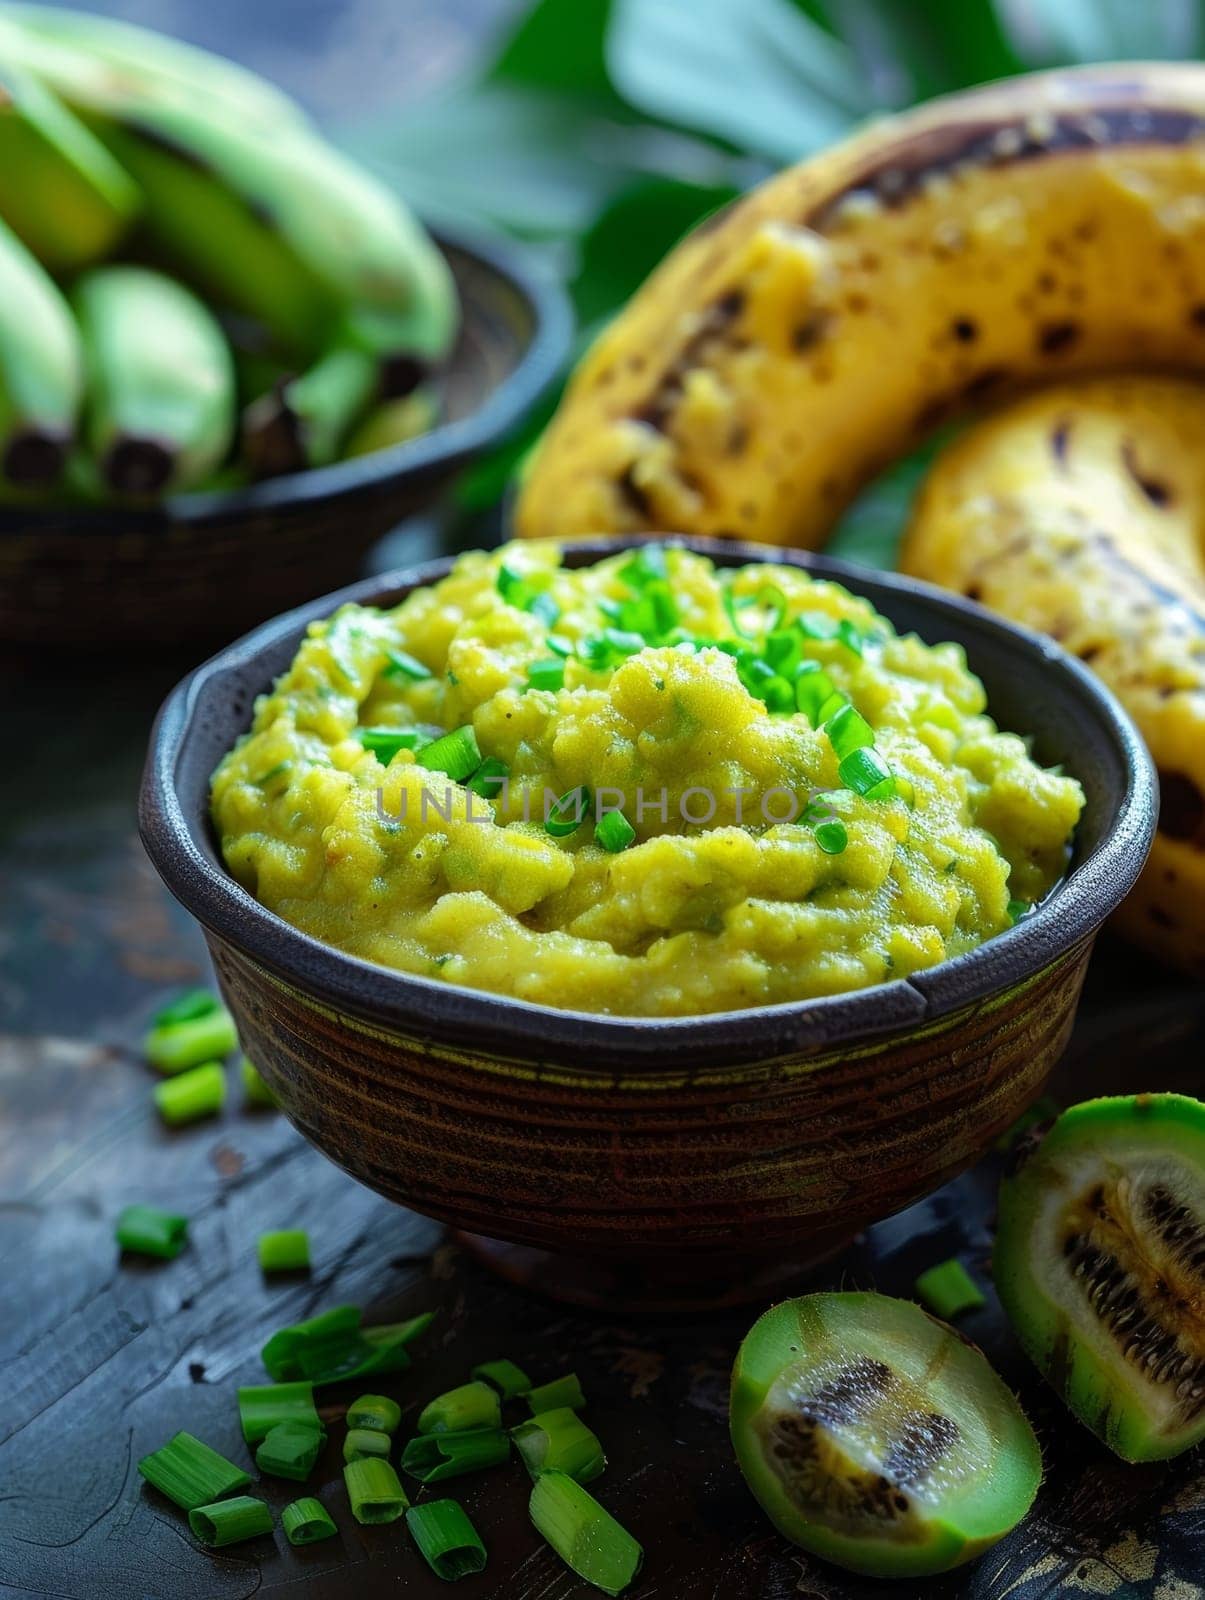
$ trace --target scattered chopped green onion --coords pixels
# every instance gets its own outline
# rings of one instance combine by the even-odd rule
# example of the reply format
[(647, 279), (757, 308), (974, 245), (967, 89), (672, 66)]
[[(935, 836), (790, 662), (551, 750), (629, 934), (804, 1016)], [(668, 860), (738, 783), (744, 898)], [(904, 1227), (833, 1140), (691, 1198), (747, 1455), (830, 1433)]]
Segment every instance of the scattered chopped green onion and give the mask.
[(915, 1281), (915, 1293), (939, 1318), (949, 1320), (965, 1312), (982, 1308), (987, 1304), (985, 1298), (961, 1262), (956, 1258), (951, 1258), (926, 1270)]
[(301, 1423), (321, 1431), (322, 1425), (313, 1400), (313, 1385), (308, 1382), (287, 1382), (269, 1385), (240, 1387), (238, 1391), (238, 1405), (244, 1437), (248, 1444), (258, 1444), (277, 1426), (285, 1422)]
[(362, 1313), (359, 1307), (344, 1304), (305, 1321), (282, 1329), (272, 1335), (262, 1349), (261, 1358), (270, 1376), (279, 1382), (308, 1376), (303, 1363), (303, 1352), (307, 1361), (326, 1359), (333, 1350), (344, 1351), (350, 1341), (357, 1340), (361, 1332)]
[(535, 596), (528, 608), (533, 615), (537, 617), (549, 628), (553, 627), (560, 618), (560, 609), (550, 592), (541, 592)]
[(346, 1419), (347, 1427), (352, 1430), (365, 1429), (374, 1430), (391, 1435), (398, 1429), (401, 1417), (401, 1407), (393, 1400), (384, 1396), (373, 1394), (364, 1394), (347, 1408)]
[(386, 653), (389, 665), (384, 669), (384, 676), (388, 678), (402, 677), (413, 680), (427, 679), (433, 675), (425, 665), (411, 654), (396, 648), (387, 648)]
[(420, 1433), (453, 1432), (483, 1428), (496, 1429), (501, 1427), (501, 1413), (498, 1393), (486, 1383), (476, 1380), (439, 1395), (424, 1408), (418, 1419), (417, 1428)]
[(573, 641), (561, 635), (550, 633), (546, 639), (547, 647), (556, 655), (564, 659), (574, 654), (574, 646)]
[(122, 1250), (166, 1260), (173, 1260), (181, 1253), (187, 1241), (188, 1220), (184, 1217), (170, 1214), (149, 1206), (135, 1204), (123, 1209), (115, 1223), (115, 1238)]
[(647, 647), (648, 641), (638, 633), (611, 628), (606, 628), (601, 635), (592, 635), (582, 640), (578, 648), (579, 657), (593, 670), (600, 671), (615, 667), (632, 655), (637, 654)]
[(642, 1547), (579, 1483), (560, 1471), (542, 1472), (533, 1483), (528, 1510), (533, 1524), (560, 1558), (579, 1576), (612, 1596), (620, 1594), (636, 1577), (643, 1559)]
[(814, 727), (818, 727), (820, 723), (820, 708), (831, 698), (835, 691), (832, 681), (824, 671), (815, 663), (805, 661), (795, 680), (796, 707), (805, 713)]
[(854, 654), (861, 657), (863, 653), (864, 636), (861, 630), (848, 618), (841, 618), (837, 625), (837, 638), (843, 644)]
[(779, 714), (793, 712), (796, 708), (794, 687), (786, 678), (774, 674), (762, 684), (757, 696), (764, 701), (770, 712)]
[(304, 1230), (292, 1229), (261, 1234), (258, 1240), (258, 1256), (260, 1267), (265, 1273), (303, 1271), (310, 1267), (310, 1251), (308, 1234)]
[(482, 758), (473, 728), (469, 725), (464, 725), (434, 740), (416, 753), (416, 763), (428, 770), (441, 772), (458, 782), (470, 776), (481, 764)]
[(804, 613), (797, 618), (795, 624), (804, 638), (810, 641), (831, 641), (838, 636), (839, 624), (824, 613)]
[(546, 1469), (560, 1471), (582, 1483), (590, 1482), (604, 1471), (606, 1460), (601, 1443), (592, 1430), (567, 1406), (541, 1413), (511, 1430), (511, 1436), (518, 1451), (533, 1478)]
[(641, 546), (633, 556), (619, 570), (619, 577), (631, 588), (638, 590), (644, 589), (650, 582), (666, 580), (668, 573), (665, 547), (659, 543), (653, 542)]
[(155, 1029), (167, 1028), (211, 1014), (221, 1008), (221, 1001), (208, 989), (196, 988), (183, 993), (153, 1016), (152, 1023)]
[(245, 1541), (272, 1531), (273, 1521), (271, 1510), (263, 1501), (247, 1496), (239, 1496), (192, 1509), (189, 1514), (189, 1526), (195, 1537), (210, 1548), (218, 1548)]
[(225, 1076), (221, 1064), (215, 1061), (191, 1068), (157, 1084), (153, 1091), (153, 1098), (163, 1120), (171, 1126), (181, 1126), (221, 1112), (225, 1097)]
[(400, 750), (416, 751), (433, 742), (419, 730), (414, 728), (359, 727), (354, 731), (358, 742), (367, 750), (374, 754), (383, 765), (388, 765)]
[(452, 1432), (420, 1433), (408, 1442), (402, 1454), (401, 1463), (403, 1469), (424, 1484), (441, 1481), (501, 1464), (508, 1458), (510, 1451), (510, 1438), (498, 1428), (471, 1428)]
[(845, 826), (840, 820), (830, 820), (817, 825), (814, 830), (814, 836), (818, 845), (824, 853), (832, 855), (840, 854), (847, 848), (848, 836)]
[(528, 1376), (518, 1365), (507, 1359), (501, 1358), (476, 1365), (471, 1370), (471, 1377), (488, 1383), (497, 1390), (503, 1401), (524, 1396), (531, 1389), (531, 1382)]
[(258, 1108), (277, 1108), (279, 1103), (275, 1095), (258, 1070), (245, 1054), (240, 1059), (240, 1075), (245, 1100), (248, 1105)]
[(320, 1501), (315, 1498), (307, 1497), (295, 1501), (286, 1506), (281, 1514), (281, 1524), (289, 1543), (295, 1546), (309, 1545), (333, 1537), (337, 1534), (336, 1525)]
[(191, 1020), (152, 1028), (144, 1040), (144, 1051), (149, 1062), (165, 1075), (172, 1075), (228, 1054), (238, 1046), (237, 1034), (232, 1015), (221, 1005)]
[(246, 1472), (188, 1432), (180, 1431), (166, 1445), (138, 1461), (137, 1470), (147, 1482), (185, 1511), (190, 1511), (251, 1485), (252, 1480)]
[(342, 1341), (302, 1352), (299, 1361), (315, 1386), (361, 1379), (407, 1370), (411, 1363), (407, 1347), (433, 1321), (433, 1313), (427, 1313), (406, 1322), (359, 1329), (358, 1334)]
[(844, 704), (824, 725), (824, 731), (839, 761), (860, 748), (873, 746), (875, 739), (873, 729), (851, 704)]
[(397, 1521), (409, 1506), (409, 1501), (393, 1466), (387, 1461), (374, 1457), (363, 1457), (344, 1464), (344, 1476), (353, 1515), (361, 1525), (380, 1525)]
[(590, 792), (584, 785), (563, 794), (549, 810), (549, 814), (544, 821), (545, 832), (556, 838), (566, 837), (576, 831), (582, 824), (590, 807)]
[(621, 812), (606, 812), (597, 822), (594, 834), (595, 841), (606, 850), (612, 853), (618, 853), (630, 846), (636, 837), (636, 830)]
[(576, 1411), (586, 1405), (586, 1400), (576, 1373), (570, 1373), (529, 1391), (526, 1398), (533, 1417), (543, 1412), (567, 1407)]
[(375, 1458), (388, 1459), (392, 1445), (392, 1440), (389, 1434), (373, 1428), (350, 1428), (345, 1437), (343, 1449), (343, 1456), (345, 1463), (367, 1458)]
[(325, 1445), (326, 1435), (321, 1425), (286, 1420), (270, 1428), (254, 1454), (260, 1472), (295, 1481), (304, 1481), (311, 1473)]
[(505, 601), (517, 609), (527, 611), (538, 617), (550, 628), (558, 620), (560, 613), (559, 608), (548, 590), (552, 575), (546, 572), (535, 572), (529, 578), (502, 564), (499, 569), (497, 580), (497, 590)]
[(827, 700), (821, 703), (817, 712), (816, 725), (821, 726), (837, 713), (848, 701), (847, 696), (841, 690), (834, 690)]
[(528, 687), (532, 689), (555, 691), (563, 688), (564, 676), (564, 661), (554, 657), (532, 662), (528, 668)]
[(838, 772), (841, 783), (854, 792), (870, 800), (885, 800), (893, 798), (896, 792), (894, 776), (881, 755), (873, 748), (862, 747), (855, 749), (839, 762)]
[(435, 1573), (444, 1580), (453, 1581), (483, 1572), (487, 1560), (485, 1548), (469, 1517), (457, 1501), (446, 1499), (426, 1503), (406, 1510), (406, 1521), (408, 1529), (419, 1551)]
[(498, 786), (509, 777), (509, 769), (506, 763), (497, 758), (490, 757), (484, 760), (468, 781), (466, 787), (483, 798), (490, 799), (499, 799)]

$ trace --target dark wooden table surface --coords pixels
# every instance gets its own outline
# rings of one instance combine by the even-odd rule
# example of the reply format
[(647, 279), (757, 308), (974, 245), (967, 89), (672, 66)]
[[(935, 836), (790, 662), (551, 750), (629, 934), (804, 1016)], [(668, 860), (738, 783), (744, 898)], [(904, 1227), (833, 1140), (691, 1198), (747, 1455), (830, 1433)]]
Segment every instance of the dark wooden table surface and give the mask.
[[(644, 1323), (569, 1311), (497, 1282), (423, 1219), (389, 1206), (328, 1164), (277, 1114), (242, 1110), (235, 1073), (222, 1118), (175, 1134), (158, 1125), (137, 1043), (153, 1008), (176, 987), (206, 978), (202, 939), (155, 879), (135, 835), (133, 802), (149, 721), (160, 698), (188, 661), (6, 663), (0, 671), (4, 766), (0, 827), (0, 1595), (90, 1600), (225, 1600), (261, 1592), (307, 1600), (377, 1600), (400, 1590), (421, 1600), (446, 1592), (411, 1549), (403, 1527), (361, 1529), (348, 1516), (339, 1473), (337, 1428), (314, 1482), (339, 1521), (339, 1539), (307, 1551), (290, 1550), (280, 1535), (214, 1555), (195, 1546), (179, 1513), (140, 1483), (133, 1463), (183, 1426), (244, 1461), (233, 1391), (263, 1378), (257, 1351), (273, 1328), (344, 1300), (364, 1304), (375, 1321), (438, 1311), (412, 1372), (388, 1387), (410, 1411), (483, 1359), (506, 1354), (542, 1378), (576, 1366), (611, 1464), (597, 1491), (649, 1552), (632, 1600), (860, 1600), (885, 1591), (805, 1556), (774, 1535), (743, 1486), (726, 1443), (726, 1385), (731, 1356), (754, 1311)], [(963, 1324), (1020, 1393), (1042, 1439), (1048, 1474), (1032, 1517), (974, 1569), (892, 1590), (908, 1600), (1031, 1600), (1063, 1593), (1184, 1600), (1205, 1595), (1205, 1476), (1200, 1453), (1165, 1466), (1124, 1467), (1068, 1418), (1024, 1364), (993, 1303)], [(1106, 940), (1098, 952), (1079, 1029), (1056, 1086), (1063, 1102), (1103, 1091), (1202, 1087), (1205, 997)], [(991, 1163), (912, 1210), (882, 1224), (817, 1281), (906, 1293), (921, 1267), (959, 1251), (980, 1274), (988, 1257), (996, 1171)], [(524, 1472), (515, 1465), (457, 1485), (491, 1552), (487, 1573), (461, 1585), (466, 1600), (567, 1600), (588, 1594), (526, 1525)], [(189, 1249), (171, 1264), (121, 1264), (111, 1237), (115, 1212), (135, 1199), (182, 1211), (193, 1219)], [(265, 1283), (254, 1261), (257, 1233), (290, 1224), (310, 1230), (316, 1263), (307, 1280)], [(427, 554), (421, 534), (405, 536), (396, 553)], [(269, 1481), (265, 1493), (278, 1510), (292, 1495)]]

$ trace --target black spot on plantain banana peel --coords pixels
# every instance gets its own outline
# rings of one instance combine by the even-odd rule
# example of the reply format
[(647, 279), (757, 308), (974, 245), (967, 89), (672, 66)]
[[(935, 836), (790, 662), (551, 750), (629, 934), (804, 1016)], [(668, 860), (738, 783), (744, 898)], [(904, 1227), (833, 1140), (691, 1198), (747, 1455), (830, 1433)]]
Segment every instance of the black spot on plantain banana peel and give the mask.
[(1162, 799), (1158, 834), (1143, 876), (1115, 917), (1122, 930), (1164, 959), (1205, 976), (1205, 385), (1179, 378), (1118, 377), (1083, 380), (1042, 391), (970, 429), (938, 458), (919, 495), (901, 557), (902, 570), (971, 596), (1004, 615), (1050, 635), (1091, 666), (1125, 704), (1145, 737), (1160, 773)]
[(761, 186), (677, 247), (583, 359), (529, 473), (518, 506), (518, 531), (527, 536), (658, 528), (815, 546), (859, 487), (943, 419), (1054, 375), (1128, 366), (1205, 370), (1205, 209), (1205, 67), (1187, 64), (1087, 68), (1034, 75), (942, 100), (875, 125)]

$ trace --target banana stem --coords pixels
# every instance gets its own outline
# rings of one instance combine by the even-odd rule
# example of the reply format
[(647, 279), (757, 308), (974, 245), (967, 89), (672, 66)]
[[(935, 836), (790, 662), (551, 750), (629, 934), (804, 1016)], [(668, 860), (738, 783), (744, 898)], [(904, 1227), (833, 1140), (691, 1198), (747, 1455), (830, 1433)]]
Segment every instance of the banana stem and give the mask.
[(268, 477), (326, 464), (336, 458), (351, 427), (369, 406), (380, 387), (380, 363), (376, 357), (355, 348), (337, 347), (324, 354), (307, 372), (278, 384), (250, 404), (244, 414), (243, 435), (246, 457), (256, 477)]

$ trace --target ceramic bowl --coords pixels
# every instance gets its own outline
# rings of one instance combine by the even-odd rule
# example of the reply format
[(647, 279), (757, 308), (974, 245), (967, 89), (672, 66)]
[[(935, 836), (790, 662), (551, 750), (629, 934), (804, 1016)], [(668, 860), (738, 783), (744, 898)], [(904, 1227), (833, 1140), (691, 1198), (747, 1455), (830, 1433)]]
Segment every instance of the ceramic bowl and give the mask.
[(510, 431), (556, 377), (568, 349), (573, 320), (560, 287), (528, 267), (515, 248), (494, 240), (468, 240), (436, 235), (456, 278), (462, 309), (461, 336), (440, 381), (444, 420), (425, 435), (381, 451), (232, 491), (183, 494), (148, 509), (0, 507), (0, 643), (110, 649), (227, 641), (264, 619), (358, 576), (367, 549), (405, 517), (429, 505), (461, 467)]
[[(386, 606), (447, 572), (448, 561), (371, 580), (270, 622), (201, 666), (164, 703), (154, 731), (140, 800), (143, 841), (168, 887), (202, 925), (244, 1045), (302, 1134), (359, 1180), (388, 1197), (463, 1229), (501, 1270), (573, 1299), (613, 1305), (690, 1305), (757, 1296), (971, 1165), (1037, 1096), (1068, 1039), (1095, 932), (1134, 883), (1151, 842), (1156, 810), (1155, 774), (1134, 727), (1102, 684), (1055, 645), (934, 588), (807, 554), (694, 539), (681, 541), (726, 565), (773, 559), (801, 566), (865, 596), (902, 631), (962, 644), (1001, 726), (1032, 735), (1037, 760), (1067, 765), (1088, 796), (1067, 877), (1024, 922), (971, 952), (926, 971), (852, 994), (694, 1018), (630, 1019), (557, 1010), (383, 969), (320, 944), (261, 907), (223, 868), (206, 812), (209, 773), (249, 720), (253, 701), (289, 663), (307, 624), (349, 599)], [(567, 565), (588, 564), (630, 540), (566, 545)]]

